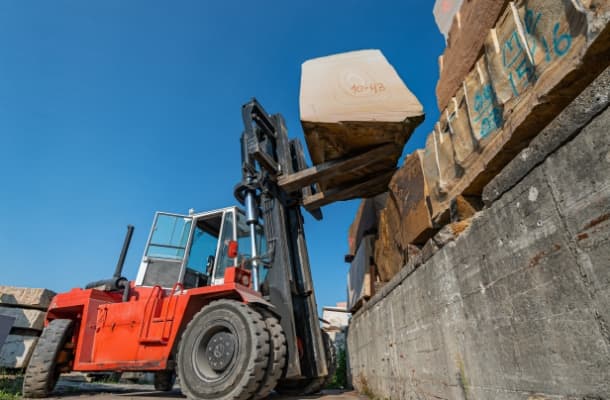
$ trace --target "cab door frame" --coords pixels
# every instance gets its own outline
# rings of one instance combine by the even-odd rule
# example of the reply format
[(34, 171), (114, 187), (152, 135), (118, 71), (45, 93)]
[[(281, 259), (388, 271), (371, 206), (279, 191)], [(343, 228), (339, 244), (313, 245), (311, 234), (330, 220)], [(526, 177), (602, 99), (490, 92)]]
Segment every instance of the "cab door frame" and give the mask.
[[(223, 278), (223, 276), (216, 278), (220, 253), (222, 247), (221, 238), (224, 228), (227, 214), (232, 213), (232, 240), (236, 240), (237, 232), (236, 220), (238, 211), (236, 206), (232, 206), (219, 209), (188, 215), (164, 212), (156, 212), (151, 229), (148, 236), (135, 282), (136, 286), (150, 287), (155, 285), (145, 285), (144, 281), (151, 259), (156, 259), (147, 255), (157, 224), (159, 216), (163, 215), (180, 218), (189, 219), (191, 224), (182, 259), (180, 261), (180, 268), (177, 283), (183, 283), (186, 272), (187, 264), (190, 255), (193, 237), (197, 220), (202, 219), (216, 214), (221, 214), (221, 221), (216, 248), (214, 263), (211, 274), (209, 278), (209, 285), (221, 284), (222, 282), (215, 283), (214, 280)], [(171, 289), (171, 287), (163, 287), (163, 289)], [(236, 258), (233, 262), (237, 262)]]
[[(177, 282), (181, 282), (181, 276), (192, 237), (193, 227), (193, 216), (174, 213), (164, 212), (159, 211), (155, 213), (153, 221), (144, 250), (140, 265), (135, 282), (136, 286), (148, 287), (157, 286), (144, 284), (144, 280), (150, 264), (152, 260), (156, 259), (163, 260), (167, 260), (160, 257), (152, 257), (147, 255), (149, 250), (154, 233), (156, 230), (160, 215), (161, 216), (166, 216), (178, 218), (182, 218), (185, 220), (190, 220), (190, 226), (187, 241), (185, 245), (184, 252), (180, 260), (176, 259), (176, 263), (180, 265), (178, 278)], [(161, 247), (173, 247), (168, 245), (161, 245)], [(163, 287), (164, 289), (168, 289), (168, 287)]]

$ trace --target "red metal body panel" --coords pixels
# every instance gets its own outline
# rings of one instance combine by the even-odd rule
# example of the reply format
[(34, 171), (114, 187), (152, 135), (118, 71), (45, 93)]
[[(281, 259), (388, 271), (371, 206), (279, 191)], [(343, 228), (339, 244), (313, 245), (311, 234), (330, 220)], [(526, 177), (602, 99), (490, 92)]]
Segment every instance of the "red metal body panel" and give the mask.
[(58, 318), (69, 318), (75, 321), (73, 341), (75, 345), (74, 359), (72, 370), (79, 371), (129, 370), (148, 371), (168, 369), (173, 367), (170, 362), (172, 351), (186, 325), (198, 311), (212, 300), (222, 298), (233, 298), (247, 303), (255, 301), (265, 303), (260, 294), (238, 282), (246, 282), (245, 276), (250, 277), (249, 271), (239, 268), (227, 268), (225, 275), (225, 284), (195, 288), (184, 290), (179, 283), (171, 291), (158, 286), (150, 287), (135, 286), (131, 281), (129, 301), (122, 302), (122, 293), (109, 293), (94, 289), (73, 289), (69, 292), (56, 295), (52, 302), (47, 315), (47, 321)]

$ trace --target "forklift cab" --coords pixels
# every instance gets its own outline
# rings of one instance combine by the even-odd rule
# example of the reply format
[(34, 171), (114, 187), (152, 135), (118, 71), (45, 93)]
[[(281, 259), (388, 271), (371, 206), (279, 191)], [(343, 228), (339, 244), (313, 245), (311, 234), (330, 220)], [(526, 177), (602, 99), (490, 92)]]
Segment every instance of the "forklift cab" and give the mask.
[[(252, 246), (249, 229), (244, 212), (235, 206), (222, 209), (189, 215), (184, 215), (161, 212), (156, 213), (150, 234), (145, 249), (136, 280), (136, 286), (158, 286), (171, 289), (177, 283), (181, 283), (185, 289), (224, 283), (224, 274), (227, 267), (239, 265), (250, 256)], [(257, 240), (258, 254), (264, 253), (265, 241), (262, 227), (258, 225), (257, 230)], [(232, 240), (238, 243), (238, 254), (235, 258), (229, 255), (229, 244)], [(259, 279), (263, 279), (267, 269), (261, 268), (259, 272)]]

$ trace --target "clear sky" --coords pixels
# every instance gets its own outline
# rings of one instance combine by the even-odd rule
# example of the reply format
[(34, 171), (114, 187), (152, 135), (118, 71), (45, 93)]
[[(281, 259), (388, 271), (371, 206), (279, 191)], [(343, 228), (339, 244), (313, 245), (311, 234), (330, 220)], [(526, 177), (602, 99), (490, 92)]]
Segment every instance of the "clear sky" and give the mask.
[[(437, 60), (445, 45), (432, 17), (433, 1), (361, 1), (351, 0), (301, 1), (123, 1), (44, 1), (2, 0), (0, 8), (0, 284), (48, 288), (61, 291), (112, 275), (128, 223), (136, 227), (123, 275), (134, 280), (155, 210), (185, 213), (191, 208), (202, 211), (234, 204), (233, 187), (240, 178), (239, 138), (242, 130), (241, 105), (256, 96), (270, 113), (283, 113), (291, 137), (304, 138), (297, 113), (301, 64), (307, 59), (351, 50), (380, 48), (424, 106), (426, 121), (419, 127), (405, 149), (405, 154), (422, 146), (438, 115), (434, 92), (438, 76)], [(348, 265), (342, 261), (347, 249), (347, 230), (359, 203), (352, 201), (326, 206), (322, 222), (306, 218), (306, 231), (319, 306), (345, 300)]]

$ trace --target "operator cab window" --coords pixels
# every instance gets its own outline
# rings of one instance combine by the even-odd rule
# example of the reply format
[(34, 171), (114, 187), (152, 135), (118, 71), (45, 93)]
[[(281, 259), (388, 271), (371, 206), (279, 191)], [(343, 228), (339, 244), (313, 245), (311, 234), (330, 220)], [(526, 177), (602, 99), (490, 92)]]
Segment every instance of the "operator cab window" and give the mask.
[(152, 230), (148, 247), (145, 253), (145, 268), (140, 268), (145, 272), (141, 282), (145, 286), (150, 286), (159, 285), (166, 288), (171, 288), (175, 283), (179, 281), (182, 262), (184, 258), (185, 253), (191, 228), (192, 220), (190, 217), (162, 213), (158, 213)]
[[(242, 211), (234, 207), (190, 216), (157, 212), (146, 250), (136, 280), (137, 285), (150, 286), (158, 285), (164, 288), (171, 288), (180, 281), (185, 289), (211, 285), (223, 284), (225, 271), (229, 267), (238, 265), (251, 256), (251, 242), (248, 228)], [(262, 226), (257, 226), (258, 255), (264, 254), (266, 246)], [(229, 243), (235, 240), (239, 243), (239, 257), (231, 258), (228, 252)], [(259, 268), (260, 278), (264, 280), (266, 273), (266, 268)], [(243, 266), (249, 268), (248, 263)]]
[(218, 239), (222, 218), (222, 213), (206, 216), (196, 220), (193, 235), (192, 242), (186, 266), (187, 266), (184, 281), (185, 288), (197, 287), (206, 285), (210, 283), (209, 278), (212, 273), (215, 261), (218, 244)]

